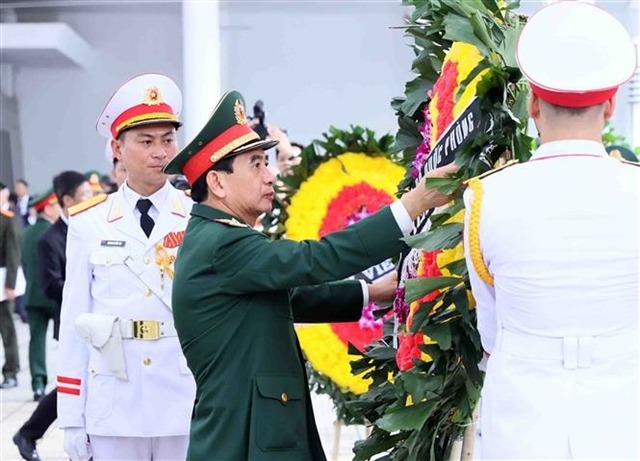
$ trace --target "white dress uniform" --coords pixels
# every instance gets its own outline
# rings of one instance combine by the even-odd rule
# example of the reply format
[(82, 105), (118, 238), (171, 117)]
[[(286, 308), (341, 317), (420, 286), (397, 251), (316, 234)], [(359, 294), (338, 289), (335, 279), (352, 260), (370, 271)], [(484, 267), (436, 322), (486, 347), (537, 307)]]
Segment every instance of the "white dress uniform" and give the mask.
[[(146, 237), (134, 212), (137, 195), (125, 185), (102, 202), (71, 217), (68, 232), (66, 280), (63, 297), (60, 343), (61, 364), (58, 375), (58, 411), (60, 427), (85, 427), (89, 435), (136, 437), (154, 437), (188, 435), (195, 394), (195, 384), (172, 326), (172, 313), (164, 301), (171, 300), (172, 280), (170, 273), (193, 201), (182, 192), (167, 184), (150, 198), (158, 213), (152, 233)], [(77, 334), (74, 320), (84, 313), (106, 314), (118, 317), (122, 334), (126, 379), (119, 378), (99, 349), (90, 345)], [(126, 333), (134, 329), (133, 320), (158, 321), (159, 332), (165, 335), (156, 339), (128, 339)], [(154, 291), (163, 296), (163, 301)]]
[(472, 289), (477, 303), (477, 320), (483, 346), (489, 354), (480, 408), (480, 444), (474, 456), (479, 459), (638, 459), (638, 313), (640, 305), (640, 167), (611, 158), (597, 139), (601, 124), (613, 112), (616, 89), (633, 75), (636, 65), (633, 42), (621, 24), (602, 9), (582, 2), (564, 1), (546, 6), (528, 20), (518, 40), (517, 61), (533, 92), (530, 111), (541, 132), (542, 144), (527, 163), (512, 166), (470, 181), (465, 196), (465, 249)]
[[(480, 218), (480, 240), (484, 262), (494, 279), (493, 286), (480, 279), (471, 258), (467, 257), (473, 293), (477, 303), (478, 326), (484, 348), (490, 354), (482, 396), (480, 419), (482, 459), (637, 458), (638, 404), (637, 354), (640, 265), (640, 167), (629, 165), (608, 157), (602, 145), (589, 141), (561, 141), (542, 145), (528, 163), (509, 167), (482, 180), (483, 197)], [(464, 196), (467, 207), (471, 206), (473, 192), (469, 189)], [(465, 227), (469, 229), (469, 213)]]
[[(95, 461), (110, 460), (147, 460), (184, 459), (187, 453), (190, 424), (196, 389), (194, 378), (186, 364), (173, 323), (171, 300), (174, 261), (185, 230), (193, 203), (191, 199), (165, 181), (164, 185), (150, 196), (141, 198), (126, 182), (116, 193), (95, 197), (71, 209), (67, 243), (67, 264), (61, 316), (60, 344), (61, 362), (58, 372), (58, 425), (65, 430), (65, 450), (73, 461), (87, 461), (92, 454)], [(182, 103), (181, 91), (170, 78), (159, 74), (143, 74), (128, 81), (116, 91), (105, 107), (97, 122), (97, 132), (108, 139), (118, 139), (126, 130), (148, 124), (181, 125), (179, 119)], [(122, 155), (126, 161), (127, 150), (123, 147)], [(157, 151), (148, 151), (148, 155), (156, 155)]]

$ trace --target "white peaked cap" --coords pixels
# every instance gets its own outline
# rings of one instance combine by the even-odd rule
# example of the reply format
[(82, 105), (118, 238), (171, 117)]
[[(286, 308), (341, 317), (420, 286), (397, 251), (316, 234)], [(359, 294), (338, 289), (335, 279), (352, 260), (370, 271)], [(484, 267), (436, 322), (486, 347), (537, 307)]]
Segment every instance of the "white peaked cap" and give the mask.
[(558, 2), (545, 7), (530, 17), (520, 36), (517, 48), (517, 60), (522, 73), (531, 82), (532, 91), (542, 99), (557, 105), (569, 107), (584, 107), (602, 103), (614, 95), (618, 87), (630, 79), (636, 70), (636, 53), (631, 37), (622, 24), (611, 15), (597, 6), (574, 0)]
[(181, 125), (179, 118), (182, 108), (182, 95), (178, 87), (173, 80), (166, 76), (159, 74), (143, 74), (129, 80), (116, 91), (104, 108), (97, 122), (97, 130), (100, 135), (109, 138), (117, 138), (124, 130), (137, 126), (154, 123), (167, 122), (173, 123), (177, 126)]

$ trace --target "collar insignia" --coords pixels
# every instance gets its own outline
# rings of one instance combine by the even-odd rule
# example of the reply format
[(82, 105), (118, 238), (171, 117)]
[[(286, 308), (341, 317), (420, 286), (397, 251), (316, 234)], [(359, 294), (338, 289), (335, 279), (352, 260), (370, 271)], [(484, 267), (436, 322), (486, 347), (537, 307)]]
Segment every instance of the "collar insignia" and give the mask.
[(246, 228), (250, 227), (249, 226), (236, 220), (237, 219), (233, 218), (231, 219), (214, 219), (213, 221), (233, 227)]

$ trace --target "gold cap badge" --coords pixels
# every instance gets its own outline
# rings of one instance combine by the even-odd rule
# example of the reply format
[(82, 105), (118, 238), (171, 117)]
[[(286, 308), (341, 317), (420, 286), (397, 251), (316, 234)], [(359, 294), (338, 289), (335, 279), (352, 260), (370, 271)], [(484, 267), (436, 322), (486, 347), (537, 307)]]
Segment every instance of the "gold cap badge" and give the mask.
[(157, 86), (155, 86), (146, 89), (144, 94), (143, 103), (147, 105), (158, 105), (164, 102), (163, 101), (161, 93)]
[(247, 123), (247, 118), (245, 109), (241, 101), (240, 100), (236, 100), (235, 102), (234, 109), (235, 118), (237, 123), (241, 125), (246, 125)]

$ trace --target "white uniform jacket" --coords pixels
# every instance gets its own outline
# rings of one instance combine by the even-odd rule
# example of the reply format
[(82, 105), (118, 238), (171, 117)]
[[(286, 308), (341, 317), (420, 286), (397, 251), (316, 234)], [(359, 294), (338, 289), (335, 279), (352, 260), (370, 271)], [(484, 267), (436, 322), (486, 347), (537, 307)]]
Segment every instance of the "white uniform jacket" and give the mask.
[[(156, 223), (148, 239), (144, 233), (134, 210), (138, 196), (125, 185), (102, 202), (71, 217), (68, 231), (66, 277), (61, 314), (60, 353), (58, 376), (58, 419), (60, 427), (86, 427), (87, 434), (105, 436), (154, 437), (188, 435), (195, 394), (195, 382), (182, 353), (178, 339), (171, 331), (173, 323), (171, 311), (154, 291), (171, 301), (173, 261), (185, 229), (193, 202), (181, 191), (174, 188), (168, 183), (151, 197), (155, 213), (149, 212)], [(76, 331), (75, 320), (83, 313), (107, 314), (117, 316), (124, 332), (122, 344), (127, 379), (117, 378), (103, 352), (83, 341)], [(131, 320), (156, 320), (163, 323), (162, 332), (168, 335), (159, 339), (125, 339), (132, 326)], [(138, 276), (126, 264), (136, 268)]]
[(465, 250), (473, 293), (477, 303), (478, 326), (484, 349), (490, 353), (481, 401), (479, 459), (638, 459), (637, 445), (638, 417), (637, 341), (640, 273), (640, 168), (609, 157), (600, 143), (578, 140), (547, 143), (541, 146), (529, 162), (509, 167), (483, 178), (479, 233), (482, 259), (494, 284), (482, 280), (470, 256), (470, 223), (471, 205), (475, 199), (473, 190), (466, 190)]

